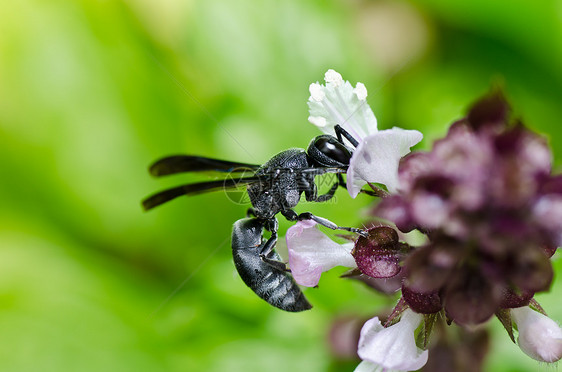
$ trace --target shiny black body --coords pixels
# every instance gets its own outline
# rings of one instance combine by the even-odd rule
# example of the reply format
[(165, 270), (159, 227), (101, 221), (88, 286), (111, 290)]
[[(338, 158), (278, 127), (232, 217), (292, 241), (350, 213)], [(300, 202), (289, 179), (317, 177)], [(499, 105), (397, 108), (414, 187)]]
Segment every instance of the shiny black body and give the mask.
[(266, 256), (267, 262), (260, 257), (260, 253), (265, 243), (262, 236), (264, 226), (258, 218), (247, 218), (236, 221), (233, 227), (232, 238), (233, 259), (237, 270), (243, 282), (260, 297), (272, 305), (285, 311), (296, 312), (307, 310), (312, 307), (290, 274), (283, 268), (284, 264), (280, 267), (272, 266), (271, 262), (279, 262), (281, 257), (273, 250)]
[[(243, 282), (260, 297), (272, 305), (286, 311), (295, 312), (311, 309), (311, 306), (279, 257), (273, 249), (277, 241), (278, 222), (275, 216), (280, 213), (290, 221), (307, 220), (311, 219), (322, 225), (332, 229), (340, 229), (364, 234), (362, 230), (339, 226), (328, 220), (308, 213), (297, 214), (293, 209), (298, 203), (303, 192), (307, 201), (323, 202), (332, 198), (338, 186), (346, 186), (341, 175), (347, 171), (352, 152), (343, 142), (342, 135), (355, 147), (358, 142), (340, 127), (336, 126), (337, 138), (329, 135), (318, 136), (312, 140), (307, 150), (295, 148), (286, 150), (276, 155), (261, 166), (250, 164), (232, 162), (195, 156), (181, 155), (166, 157), (154, 163), (150, 168), (150, 173), (156, 177), (183, 172), (206, 171), (210, 170), (235, 174), (251, 170), (254, 174), (249, 177), (232, 178), (221, 181), (212, 181), (183, 185), (154, 194), (143, 201), (143, 207), (148, 210), (182, 195), (194, 195), (204, 192), (247, 185), (247, 191), (252, 205), (247, 214), (254, 217), (239, 220), (234, 225), (232, 235), (232, 246), (234, 263)], [(318, 195), (314, 176), (327, 173), (338, 173), (338, 180), (326, 194)], [(272, 234), (266, 241), (263, 236), (264, 229)]]
[(249, 184), (247, 189), (256, 217), (264, 219), (270, 219), (280, 212), (294, 208), (298, 203), (302, 193), (310, 189), (314, 183), (315, 173), (303, 173), (299, 171), (311, 168), (308, 156), (304, 149), (299, 149), (296, 148), (283, 151), (272, 158), (256, 170), (255, 175), (262, 178), (263, 182)]

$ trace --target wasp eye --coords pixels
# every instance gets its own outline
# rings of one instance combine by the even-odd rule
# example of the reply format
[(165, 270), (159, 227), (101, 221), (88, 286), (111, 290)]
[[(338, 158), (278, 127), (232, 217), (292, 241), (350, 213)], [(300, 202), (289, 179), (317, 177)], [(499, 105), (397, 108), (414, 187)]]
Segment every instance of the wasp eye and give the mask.
[(325, 135), (327, 136), (320, 136), (315, 139), (313, 143), (315, 148), (322, 154), (331, 160), (332, 160), (344, 165), (348, 165), (351, 157), (351, 153), (349, 149), (335, 138), (331, 136)]

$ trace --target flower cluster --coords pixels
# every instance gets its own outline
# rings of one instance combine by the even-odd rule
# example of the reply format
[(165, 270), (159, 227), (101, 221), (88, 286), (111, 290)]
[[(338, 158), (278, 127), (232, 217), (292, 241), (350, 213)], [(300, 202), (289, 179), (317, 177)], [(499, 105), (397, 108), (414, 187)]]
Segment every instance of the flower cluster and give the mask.
[(407, 303), (418, 313), (432, 313), (439, 310), (442, 303), (448, 317), (459, 324), (469, 325), (484, 322), (501, 309), (525, 306), (536, 292), (548, 289), (553, 275), (549, 258), (560, 244), (562, 219), (553, 219), (562, 209), (557, 204), (562, 196), (562, 178), (550, 176), (551, 154), (544, 139), (531, 132), (520, 123), (508, 124), (508, 107), (500, 94), (495, 93), (475, 104), (465, 119), (453, 124), (445, 138), (436, 142), (431, 152), (413, 154), (403, 159), (399, 169), (400, 192), (382, 200), (375, 213), (394, 222), (401, 231), (408, 231), (415, 228), (426, 232), (429, 238), (428, 244), (409, 255), (404, 265), (405, 279), (402, 291)]
[[(377, 193), (383, 197), (374, 210), (375, 217), (391, 221), (392, 225), (372, 225), (365, 235), (341, 245), (322, 233), (313, 221), (301, 221), (289, 229), (286, 236), (292, 275), (300, 285), (316, 287), (322, 273), (338, 265), (353, 269), (348, 276), (358, 276), (401, 291), (400, 301), (384, 325), (376, 317), (365, 323), (360, 335), (358, 354), (363, 361), (355, 371), (412, 371), (423, 367), (429, 358), (427, 349), (433, 325), (454, 323), (462, 327), (478, 325), (497, 315), (514, 342), (517, 329), (519, 346), (529, 356), (542, 362), (555, 362), (562, 358), (562, 329), (548, 317), (533, 298), (534, 294), (549, 289), (553, 275), (550, 258), (562, 243), (562, 176), (551, 175), (552, 156), (545, 139), (528, 130), (520, 121), (510, 121), (510, 108), (500, 92), (494, 92), (473, 105), (466, 117), (452, 124), (446, 137), (436, 142), (430, 151), (409, 154), (410, 148), (423, 139), (420, 132), (396, 128), (380, 131), (373, 113), (366, 102), (367, 90), (360, 82), (354, 88), (332, 69), (325, 74), (326, 86), (315, 83), (310, 86), (310, 122), (331, 135), (337, 123), (358, 140), (347, 173), (347, 188), (352, 197), (357, 196), (365, 185), (379, 191), (377, 184), (383, 184), (389, 193)], [(426, 244), (415, 248), (402, 241), (403, 233), (417, 229), (426, 236)]]

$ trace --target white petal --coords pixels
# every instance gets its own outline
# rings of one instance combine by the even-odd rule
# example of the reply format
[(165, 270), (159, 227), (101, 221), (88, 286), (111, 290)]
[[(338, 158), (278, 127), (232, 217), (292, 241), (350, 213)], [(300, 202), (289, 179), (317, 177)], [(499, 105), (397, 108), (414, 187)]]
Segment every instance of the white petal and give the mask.
[(309, 91), (312, 99), (315, 101), (320, 102), (325, 98), (325, 94), (323, 88), (320, 84), (316, 83), (312, 83), (309, 87)]
[(309, 122), (315, 125), (320, 128), (322, 128), (326, 126), (327, 124), (327, 122), (325, 118), (323, 117), (319, 117), (309, 116), (308, 118)]
[(353, 372), (401, 372), (399, 371), (393, 371), (386, 369), (385, 369), (381, 366), (371, 362), (367, 361), (362, 361), (356, 368)]
[(306, 220), (299, 222), (287, 230), (286, 238), (289, 256), (289, 264), (292, 275), (297, 283), (304, 286), (312, 287), (317, 285), (319, 281), (321, 273), (337, 266), (356, 267), (355, 261), (351, 253), (354, 244), (352, 242), (343, 244), (339, 244), (333, 241), (318, 229), (315, 222)]
[(527, 307), (511, 308), (511, 313), (519, 331), (518, 342), (519, 346), (525, 354), (538, 361), (552, 363), (562, 359), (562, 330), (556, 322), (546, 316)]
[(308, 102), (310, 118), (316, 118), (320, 117), (324, 118), (327, 124), (324, 126), (319, 126), (324, 133), (334, 135), (335, 133), (334, 126), (339, 124), (353, 136), (359, 142), (364, 138), (373, 133), (377, 133), (377, 121), (371, 109), (366, 101), (367, 92), (365, 86), (358, 82), (355, 89), (348, 81), (343, 81), (341, 75), (333, 70), (328, 70), (325, 76), (326, 85), (321, 85), (317, 83), (311, 84), (309, 88), (311, 95)]
[(352, 91), (355, 93), (359, 100), (365, 100), (367, 96), (367, 90), (364, 84), (363, 84), (359, 82), (356, 84), (356, 88)]
[(337, 86), (341, 85), (343, 83), (343, 79), (341, 75), (333, 69), (329, 69), (325, 74), (325, 79), (326, 83), (331, 83)]
[(427, 362), (428, 356), (428, 351), (419, 349), (416, 345), (414, 332), (423, 319), (422, 315), (416, 313), (409, 309), (403, 313), (399, 322), (387, 328), (384, 328), (377, 317), (373, 318), (366, 322), (361, 331), (360, 339), (358, 349), (358, 354), (362, 360), (368, 361), (387, 369), (394, 369), (404, 371), (412, 371), (420, 369)]
[(358, 146), (352, 156), (347, 174), (347, 187), (350, 195), (355, 198), (361, 189), (367, 182), (374, 183), (380, 183), (386, 185), (390, 192), (396, 192), (399, 186), (398, 179), (398, 167), (400, 159), (410, 152), (410, 147), (420, 142), (423, 136), (419, 131), (413, 130), (405, 130), (398, 128), (391, 128), (393, 129), (380, 131), (365, 138)]

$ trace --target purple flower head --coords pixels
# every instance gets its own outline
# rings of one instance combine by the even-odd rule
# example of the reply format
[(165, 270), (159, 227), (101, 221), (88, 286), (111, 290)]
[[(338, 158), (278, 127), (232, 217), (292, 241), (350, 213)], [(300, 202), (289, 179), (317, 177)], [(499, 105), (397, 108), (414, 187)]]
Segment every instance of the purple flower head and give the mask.
[(562, 178), (551, 175), (551, 153), (544, 139), (526, 128), (519, 122), (512, 123), (508, 120), (510, 108), (501, 94), (496, 92), (478, 101), (469, 111), (467, 117), (453, 124), (446, 137), (436, 142), (430, 152), (412, 154), (402, 159), (399, 168), (399, 192), (382, 200), (375, 210), (376, 214), (393, 222), (404, 232), (416, 229), (427, 233), (430, 243), (409, 255), (404, 264), (403, 298), (413, 310), (425, 314), (441, 310), (442, 304), (448, 317), (460, 324), (478, 324), (487, 320), (502, 308), (525, 306), (535, 293), (549, 288), (553, 274), (550, 257), (562, 242)]

